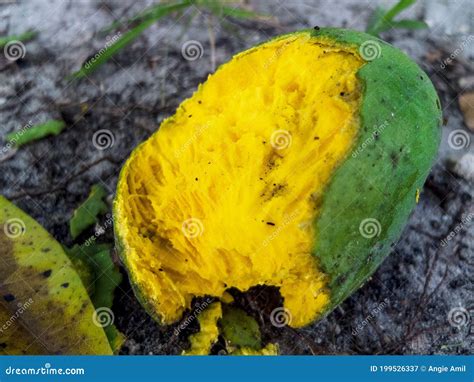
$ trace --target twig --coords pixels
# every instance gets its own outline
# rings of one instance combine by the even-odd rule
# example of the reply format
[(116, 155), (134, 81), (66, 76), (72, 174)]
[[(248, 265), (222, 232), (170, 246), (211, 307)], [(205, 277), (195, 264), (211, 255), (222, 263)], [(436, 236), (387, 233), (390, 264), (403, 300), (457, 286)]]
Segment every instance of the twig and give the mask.
[(108, 161), (114, 164), (120, 163), (111, 157), (106, 156), (92, 162), (83, 167), (78, 171), (70, 176), (66, 178), (61, 182), (49, 189), (29, 192), (28, 191), (24, 191), (20, 193), (9, 196), (7, 197), (12, 200), (16, 200), (27, 196), (31, 197), (32, 196), (41, 196), (45, 194), (52, 193), (56, 192), (63, 189), (70, 181), (86, 172), (96, 165), (104, 161)]
[(207, 27), (210, 45), (211, 57), (211, 70), (212, 74), (215, 71), (216, 67), (216, 48), (215, 46), (216, 38), (213, 27), (213, 20), (212, 15), (207, 15), (206, 20), (207, 18)]

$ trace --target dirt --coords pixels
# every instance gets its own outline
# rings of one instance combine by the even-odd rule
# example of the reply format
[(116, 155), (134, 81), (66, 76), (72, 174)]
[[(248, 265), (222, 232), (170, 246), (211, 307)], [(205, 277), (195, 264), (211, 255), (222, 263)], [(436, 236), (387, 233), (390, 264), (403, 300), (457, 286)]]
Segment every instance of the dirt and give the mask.
[[(88, 78), (72, 81), (67, 77), (106, 45), (108, 38), (98, 32), (118, 18), (131, 17), (150, 2), (100, 1), (65, 2), (56, 1), (10, 2), (0, 5), (0, 34), (12, 35), (34, 28), (39, 32), (35, 39), (25, 43), (26, 51), (22, 60), (10, 61), (0, 54), (0, 139), (0, 147), (7, 148), (0, 162), (0, 192), (35, 218), (64, 245), (73, 245), (68, 230), (68, 222), (74, 210), (87, 196), (92, 184), (104, 184), (112, 198), (121, 165), (134, 147), (147, 138), (174, 109), (204, 81), (215, 65), (226, 62), (233, 54), (278, 34), (312, 26), (341, 26), (362, 30), (375, 4), (346, 0), (324, 6), (307, 2), (253, 2), (254, 8), (272, 16), (271, 21), (261, 22), (214, 18), (211, 22), (199, 9), (189, 9), (180, 17), (169, 17), (152, 26), (133, 43)], [(282, 354), (472, 354), (474, 339), (474, 301), (473, 186), (468, 174), (473, 172), (472, 165), (461, 173), (452, 171), (463, 156), (472, 152), (472, 133), (465, 127), (458, 103), (459, 94), (471, 90), (473, 70), (469, 63), (468, 49), (460, 49), (462, 36), (449, 34), (435, 20), (430, 30), (386, 32), (383, 37), (405, 51), (419, 63), (432, 79), (441, 98), (445, 122), (439, 157), (427, 181), (419, 202), (393, 252), (366, 284), (326, 318), (304, 329), (278, 328), (270, 324), (269, 315), (279, 300), (272, 288), (258, 288), (238, 298), (239, 303), (263, 325), (263, 339), (268, 342), (279, 342)], [(198, 329), (195, 319), (177, 336), (175, 327), (160, 327), (146, 314), (133, 295), (125, 276), (116, 294), (113, 308), (116, 325), (127, 337), (122, 354), (179, 354), (187, 345), (186, 336)], [(4, 135), (52, 118), (62, 118), (68, 126), (61, 134), (25, 146), (13, 153)], [(202, 56), (194, 60), (184, 59), (182, 45), (189, 40), (198, 41), (203, 47)], [(409, 14), (421, 17), (431, 12), (426, 3), (420, 3)], [(93, 136), (101, 130), (108, 130), (105, 150)], [(113, 240), (112, 228), (99, 238), (105, 242)], [(79, 243), (93, 234), (92, 228), (77, 239)], [(108, 32), (109, 40), (126, 31)], [(455, 134), (464, 139), (459, 146), (454, 140)], [(187, 21), (194, 12), (198, 14), (187, 27)], [(452, 7), (463, 7), (463, 1), (457, 1)], [(463, 36), (472, 36), (471, 28)], [(215, 38), (215, 52), (210, 48)]]

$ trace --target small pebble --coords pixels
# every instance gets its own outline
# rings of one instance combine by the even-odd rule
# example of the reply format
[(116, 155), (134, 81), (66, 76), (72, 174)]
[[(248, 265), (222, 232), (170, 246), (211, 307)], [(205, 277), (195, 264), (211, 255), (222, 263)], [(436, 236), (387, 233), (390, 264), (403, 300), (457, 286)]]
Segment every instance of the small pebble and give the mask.
[(465, 154), (455, 165), (453, 170), (456, 174), (469, 181), (474, 181), (474, 154)]

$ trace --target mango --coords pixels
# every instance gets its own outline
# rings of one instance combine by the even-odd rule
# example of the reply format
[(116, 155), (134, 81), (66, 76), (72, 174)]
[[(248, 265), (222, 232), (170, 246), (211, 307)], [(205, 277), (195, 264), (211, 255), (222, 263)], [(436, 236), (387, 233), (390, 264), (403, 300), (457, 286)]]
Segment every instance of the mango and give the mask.
[(236, 55), (207, 79), (150, 138), (136, 148), (122, 168), (114, 202), (116, 242), (137, 296), (149, 313), (163, 325), (178, 321), (195, 297), (210, 296), (223, 301), (232, 287), (244, 292), (257, 285), (276, 286), (282, 295), (287, 324), (300, 328), (323, 317), (364, 283), (388, 254), (400, 235), (436, 156), (440, 138), (441, 109), (439, 100), (429, 77), (400, 50), (373, 36), (354, 31), (332, 28), (316, 28), (280, 36)]

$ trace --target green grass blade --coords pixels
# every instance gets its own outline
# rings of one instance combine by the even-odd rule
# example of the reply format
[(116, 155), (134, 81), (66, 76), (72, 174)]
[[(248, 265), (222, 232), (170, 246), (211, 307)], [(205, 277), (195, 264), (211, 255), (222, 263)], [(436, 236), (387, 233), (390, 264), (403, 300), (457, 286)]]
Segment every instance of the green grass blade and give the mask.
[(234, 18), (239, 19), (243, 19), (247, 20), (249, 19), (264, 18), (268, 18), (268, 16), (238, 7), (225, 6), (225, 1), (219, 0), (200, 0), (196, 1), (196, 5), (206, 9), (215, 15), (219, 17), (225, 16)]
[(369, 19), (366, 32), (375, 36), (379, 36), (380, 33), (394, 28), (415, 29), (423, 29), (429, 26), (423, 21), (404, 19), (406, 20), (393, 21), (393, 18), (407, 8), (414, 4), (417, 0), (401, 0), (388, 11), (378, 8), (373, 12)]
[(372, 14), (369, 19), (366, 29), (367, 34), (368, 33), (376, 36), (383, 30), (386, 23), (384, 18), (385, 12), (382, 8), (377, 8)]
[(268, 16), (251, 11), (240, 8), (233, 8), (225, 6), (223, 6), (222, 9), (222, 14), (225, 16), (241, 19), (248, 19), (263, 18), (267, 18)]
[(93, 185), (91, 191), (87, 199), (75, 210), (69, 223), (71, 236), (75, 239), (86, 229), (97, 222), (97, 217), (101, 214), (108, 212), (108, 206), (103, 200), (107, 195), (106, 190), (100, 185)]
[(415, 0), (401, 0), (396, 4), (385, 14), (385, 19), (390, 22), (393, 18), (404, 10), (412, 5), (417, 1)]
[(428, 28), (428, 25), (423, 21), (413, 20), (405, 19), (407, 20), (403, 20), (392, 22), (391, 24), (393, 28), (416, 29), (424, 29)]
[(24, 42), (29, 41), (36, 37), (37, 36), (37, 32), (33, 31), (27, 31), (27, 32), (17, 35), (13, 35), (2, 37), (0, 37), (0, 48), (4, 48), (6, 44), (12, 41), (19, 41)]
[(106, 62), (121, 50), (127, 46), (141, 34), (146, 29), (159, 19), (173, 12), (189, 6), (189, 1), (186, 1), (161, 7), (149, 13), (141, 23), (122, 35), (115, 43), (96, 54), (94, 57), (87, 61), (81, 69), (69, 76), (73, 78), (82, 78), (89, 75)]
[(57, 120), (51, 120), (41, 124), (35, 125), (31, 127), (26, 127), (19, 131), (10, 133), (6, 135), (6, 140), (13, 144), (17, 148), (31, 142), (36, 141), (50, 135), (58, 135), (66, 126), (65, 121)]
[(183, 9), (195, 3), (195, 0), (184, 0), (179, 2), (167, 3), (154, 5), (135, 15), (124, 22), (116, 21), (107, 27), (101, 30), (100, 33), (108, 33), (116, 29), (122, 25), (132, 25), (151, 18), (157, 20), (160, 16), (159, 17), (160, 12), (166, 11), (170, 7), (180, 6), (179, 10)]
[(88, 60), (80, 70), (73, 73), (70, 77), (78, 79), (83, 78), (89, 75), (106, 62), (117, 53), (128, 45), (142, 33), (146, 29), (153, 23), (153, 20), (147, 20), (136, 27), (127, 32), (118, 39), (115, 43), (101, 53), (96, 54), (97, 58), (95, 57)]

